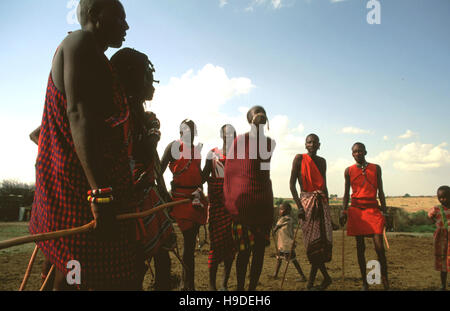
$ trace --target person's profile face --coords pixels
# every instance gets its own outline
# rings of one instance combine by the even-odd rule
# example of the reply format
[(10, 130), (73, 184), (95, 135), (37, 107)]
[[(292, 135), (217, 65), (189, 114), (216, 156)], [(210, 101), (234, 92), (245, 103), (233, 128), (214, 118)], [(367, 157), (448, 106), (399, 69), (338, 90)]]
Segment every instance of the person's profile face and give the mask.
[(359, 144), (357, 144), (353, 146), (352, 151), (352, 155), (355, 161), (359, 163), (361, 163), (365, 161), (365, 157), (367, 153), (366, 149), (361, 145)]
[(310, 153), (313, 154), (317, 153), (320, 147), (320, 143), (317, 137), (311, 135), (306, 138), (305, 145), (306, 150)]
[(450, 201), (450, 191), (443, 190), (439, 190), (437, 194), (438, 198), (438, 199), (442, 206), (449, 207)]
[(125, 40), (126, 32), (129, 28), (129, 27), (126, 21), (126, 16), (125, 11), (122, 5), (119, 1), (111, 1), (111, 4), (104, 8), (99, 16), (100, 27), (100, 31), (105, 35), (106, 40), (109, 47), (120, 48)]
[(184, 143), (191, 144), (192, 144), (194, 136), (194, 135), (191, 129), (188, 125), (184, 123), (180, 127), (180, 133), (181, 139)]

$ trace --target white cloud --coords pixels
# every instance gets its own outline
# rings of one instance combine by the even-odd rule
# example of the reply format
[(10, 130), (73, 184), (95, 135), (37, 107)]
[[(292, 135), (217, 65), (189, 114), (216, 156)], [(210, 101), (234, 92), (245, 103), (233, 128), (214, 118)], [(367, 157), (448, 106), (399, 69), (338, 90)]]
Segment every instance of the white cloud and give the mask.
[(400, 139), (408, 139), (414, 136), (418, 136), (416, 135), (418, 134), (408, 129), (405, 133), (405, 134), (399, 136)]
[(386, 141), (390, 140), (389, 139), (389, 137), (387, 136), (383, 136), (383, 140)]
[(279, 9), (285, 6), (284, 5), (285, 0), (252, 0), (246, 9), (244, 10), (250, 12), (254, 11), (255, 8), (259, 6), (264, 6), (269, 7), (275, 9)]
[(350, 126), (349, 127), (345, 127), (341, 129), (341, 133), (348, 134), (367, 134), (371, 133), (371, 131), (358, 128)]
[(423, 144), (419, 142), (414, 142), (409, 144), (397, 146), (395, 149), (382, 152), (372, 159), (373, 161), (379, 163), (386, 163), (391, 162), (394, 168), (401, 171), (424, 171), (430, 169), (443, 167), (450, 164), (450, 152), (446, 149), (447, 143), (442, 143), (436, 146), (429, 144)]
[[(202, 154), (204, 160), (208, 151), (214, 147), (221, 146), (222, 142), (219, 135), (220, 127), (226, 123), (231, 123), (240, 134), (250, 130), (246, 117), (247, 112), (250, 107), (239, 107), (235, 113), (223, 113), (221, 108), (234, 98), (248, 94), (255, 87), (250, 79), (245, 77), (228, 77), (224, 69), (218, 66), (209, 64), (197, 71), (189, 70), (180, 77), (172, 77), (168, 83), (157, 88), (155, 97), (150, 106), (150, 110), (154, 111), (161, 122), (162, 137), (158, 147), (159, 154), (163, 152), (168, 143), (179, 138), (179, 124), (184, 118), (189, 118), (195, 121), (198, 127), (198, 136), (196, 142), (202, 142), (204, 146)], [(293, 159), (295, 155), (304, 151), (304, 124), (292, 124), (287, 115), (271, 115), (269, 110), (270, 131), (266, 133), (276, 141), (276, 147), (271, 163), (271, 176), (275, 194), (289, 195), (288, 183)], [(165, 177), (168, 183), (172, 177), (170, 172), (166, 172)]]
[(330, 0), (331, 3), (335, 3), (344, 2), (348, 0)]
[(228, 1), (226, 0), (219, 0), (220, 3), (219, 4), (220, 7), (223, 7), (228, 4)]

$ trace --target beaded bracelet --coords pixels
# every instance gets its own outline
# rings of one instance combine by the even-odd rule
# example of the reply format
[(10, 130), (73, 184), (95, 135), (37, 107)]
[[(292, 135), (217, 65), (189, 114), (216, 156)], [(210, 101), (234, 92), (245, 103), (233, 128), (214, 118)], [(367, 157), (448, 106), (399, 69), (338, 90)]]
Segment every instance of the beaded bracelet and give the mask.
[(97, 189), (93, 189), (88, 191), (88, 196), (92, 196), (95, 197), (99, 195), (108, 194), (112, 193), (113, 190), (112, 187), (106, 187), (108, 188)]
[(155, 135), (159, 136), (160, 138), (161, 134), (161, 133), (158, 129), (152, 128), (149, 130), (148, 130), (147, 134), (148, 136)]
[(102, 198), (96, 197), (88, 196), (87, 200), (91, 203), (102, 204), (108, 204), (112, 202), (113, 200), (113, 196), (103, 197)]

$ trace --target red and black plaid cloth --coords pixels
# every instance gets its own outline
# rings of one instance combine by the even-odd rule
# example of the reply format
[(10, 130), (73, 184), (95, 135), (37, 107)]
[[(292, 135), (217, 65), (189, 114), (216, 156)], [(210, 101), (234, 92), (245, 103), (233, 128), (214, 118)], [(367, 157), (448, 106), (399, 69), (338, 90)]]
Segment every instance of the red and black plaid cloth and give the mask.
[[(86, 194), (90, 187), (76, 153), (67, 116), (67, 102), (65, 96), (56, 88), (50, 75), (47, 88), (46, 97), (39, 141), (39, 147), (36, 165), (36, 190), (30, 223), (30, 232), (34, 234), (77, 227), (89, 223), (93, 219)], [(134, 222), (121, 222), (117, 228), (118, 236), (113, 242), (99, 242), (92, 234), (88, 233), (36, 243), (50, 262), (54, 264), (58, 270), (68, 273), (66, 266), (69, 261), (76, 260), (81, 263), (81, 288), (91, 288), (118, 287), (136, 279), (136, 239)], [(103, 164), (113, 187), (115, 199), (121, 202), (118, 213), (124, 213), (132, 210), (129, 204), (132, 186), (132, 178), (129, 159), (129, 151), (130, 135), (128, 130), (129, 108), (114, 71), (111, 67), (113, 78), (113, 94), (112, 115), (105, 122), (110, 128), (110, 135), (106, 136), (98, 147), (104, 151)]]
[(208, 260), (208, 266), (211, 267), (220, 263), (226, 259), (234, 256), (235, 252), (231, 228), (232, 218), (224, 206), (223, 183), (223, 171), (222, 169), (225, 164), (226, 158), (217, 147), (211, 151), (213, 155), (212, 161), (213, 161), (212, 177), (208, 179), (209, 216), (210, 249)]

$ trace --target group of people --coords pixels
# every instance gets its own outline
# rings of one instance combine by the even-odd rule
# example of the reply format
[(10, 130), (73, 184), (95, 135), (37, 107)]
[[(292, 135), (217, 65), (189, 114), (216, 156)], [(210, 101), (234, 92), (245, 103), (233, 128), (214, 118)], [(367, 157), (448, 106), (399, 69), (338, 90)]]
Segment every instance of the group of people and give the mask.
[[(56, 266), (53, 289), (62, 290), (74, 288), (66, 283), (69, 261), (76, 260), (81, 264), (81, 283), (74, 286), (80, 289), (107, 290), (140, 290), (151, 259), (155, 267), (155, 290), (171, 290), (170, 278), (171, 264), (169, 252), (176, 249), (175, 221), (183, 236), (183, 290), (195, 290), (195, 245), (200, 226), (209, 224), (210, 248), (208, 259), (210, 290), (216, 290), (216, 277), (219, 264), (224, 263), (225, 271), (221, 289), (226, 290), (233, 263), (236, 258), (237, 290), (245, 290), (247, 270), (250, 262), (249, 290), (256, 290), (264, 262), (265, 248), (269, 245), (274, 215), (272, 184), (270, 178), (270, 163), (276, 142), (264, 134), (264, 125), (269, 122), (265, 109), (259, 105), (251, 108), (246, 116), (251, 130), (239, 136), (232, 125), (224, 124), (219, 132), (224, 144), (209, 151), (203, 169), (201, 163), (201, 144), (193, 144), (198, 131), (195, 122), (189, 119), (183, 120), (180, 126), (180, 138), (167, 145), (161, 160), (156, 150), (160, 137), (160, 123), (155, 114), (144, 110), (144, 102), (153, 99), (155, 67), (145, 54), (129, 48), (121, 49), (108, 60), (104, 53), (110, 47), (120, 48), (129, 28), (123, 6), (118, 0), (80, 0), (79, 18), (82, 29), (69, 34), (60, 45), (55, 54), (48, 82), (42, 125), (30, 135), (38, 145), (36, 168), (36, 190), (29, 230), (33, 234), (76, 227), (95, 220), (95, 231), (36, 243), (47, 259), (42, 272), (44, 279), (51, 265)], [(326, 181), (326, 161), (317, 155), (320, 145), (319, 136), (312, 134), (305, 139), (308, 153), (295, 156), (290, 179), (290, 188), (297, 207), (306, 251), (311, 267), (307, 288), (313, 289), (317, 271), (323, 274), (323, 281), (318, 288), (326, 289), (332, 282), (325, 265), (332, 258), (332, 230)], [(365, 161), (366, 147), (357, 142), (351, 150), (356, 163), (345, 171), (344, 209), (340, 220), (342, 225), (348, 221), (348, 235), (356, 236), (358, 257), (364, 288), (368, 287), (365, 275), (364, 236), (372, 236), (381, 266), (383, 285), (388, 289), (387, 268), (382, 236), (386, 209), (380, 167)], [(116, 214), (149, 210), (163, 203), (182, 200), (181, 204), (138, 220), (116, 221)], [(292, 237), (293, 221), (280, 219), (274, 231)], [(444, 189), (440, 196), (444, 214), (435, 211), (431, 216), (446, 219), (450, 192)], [(278, 271), (282, 258), (295, 259), (292, 245), (279, 247)], [(168, 167), (173, 175), (170, 192), (166, 187), (162, 175)], [(280, 216), (289, 216), (290, 207), (284, 205)], [(302, 278), (306, 280), (298, 261), (293, 262)], [(208, 182), (208, 196), (203, 195), (203, 185)], [(297, 191), (297, 180), (301, 190), (300, 197)], [(377, 194), (382, 204), (379, 208)]]

